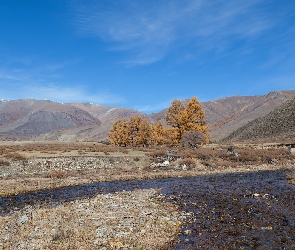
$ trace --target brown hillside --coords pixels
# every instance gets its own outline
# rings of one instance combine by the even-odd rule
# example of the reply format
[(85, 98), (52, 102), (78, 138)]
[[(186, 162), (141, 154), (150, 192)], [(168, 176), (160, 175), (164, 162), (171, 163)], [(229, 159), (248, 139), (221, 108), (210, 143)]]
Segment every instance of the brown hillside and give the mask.
[(29, 138), (52, 131), (59, 130), (63, 130), (71, 128), (83, 127), (89, 125), (95, 125), (97, 126), (102, 123), (99, 120), (83, 110), (66, 104), (61, 104), (49, 101), (43, 101), (28, 99), (30, 100), (21, 100), (1, 102), (0, 105), (0, 136), (3, 138), (7, 137), (16, 138)]
[(109, 106), (104, 106), (95, 104), (87, 103), (71, 103), (70, 105), (77, 108), (81, 109), (90, 114), (101, 121), (100, 126), (95, 125), (91, 125), (83, 127), (78, 127), (60, 131), (52, 131), (41, 135), (36, 138), (38, 140), (56, 140), (65, 141), (88, 140), (103, 140), (107, 139), (110, 128), (115, 121), (119, 119), (124, 119), (128, 120), (132, 116), (144, 116), (146, 115), (136, 110), (119, 107)]
[[(209, 126), (211, 138), (212, 141), (217, 141), (227, 136), (232, 132), (242, 126), (255, 119), (259, 117), (267, 114), (284, 103), (288, 100), (292, 99), (295, 95), (295, 90), (290, 90), (288, 91), (277, 91), (271, 92), (266, 95), (256, 96), (235, 96), (222, 98), (212, 101), (202, 102), (203, 108), (206, 114), (206, 119)], [(156, 120), (163, 120), (165, 116), (166, 110), (161, 111), (161, 112), (149, 115), (152, 118)]]
[(117, 120), (120, 119), (124, 119), (128, 120), (131, 116), (146, 116), (143, 113), (136, 110), (126, 108), (111, 106), (104, 106), (95, 104), (85, 103), (73, 103), (69, 105), (71, 105), (80, 109), (84, 110), (89, 113), (93, 116), (97, 118), (103, 123), (113, 123)]
[[(103, 140), (107, 138), (109, 130), (113, 123), (119, 119), (124, 119), (128, 120), (131, 116), (146, 116), (150, 122), (154, 123), (158, 120), (164, 120), (166, 110), (154, 114), (146, 115), (138, 111), (126, 108), (105, 106), (87, 103), (79, 103), (61, 104), (46, 100), (41, 101), (39, 100), (27, 99), (29, 100), (0, 101), (0, 138), (14, 140), (19, 139), (54, 140), (72, 141), (77, 140)], [(211, 138), (212, 141), (217, 141), (227, 136), (238, 128), (259, 117), (267, 114), (295, 96), (295, 89), (288, 91), (276, 91), (263, 96), (238, 96), (228, 97), (202, 103), (204, 109), (206, 113), (206, 118), (209, 125)], [(182, 101), (187, 103), (187, 100)]]
[(222, 141), (227, 142), (250, 142), (254, 141), (261, 142), (276, 142), (295, 143), (295, 98), (288, 101), (284, 104), (268, 114), (262, 117), (256, 119), (243, 126), (237, 130), (232, 133)]

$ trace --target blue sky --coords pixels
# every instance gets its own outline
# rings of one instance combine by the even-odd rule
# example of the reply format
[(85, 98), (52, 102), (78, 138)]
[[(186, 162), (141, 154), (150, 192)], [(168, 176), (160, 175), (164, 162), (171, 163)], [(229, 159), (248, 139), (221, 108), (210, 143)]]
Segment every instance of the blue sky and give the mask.
[(26, 98), (47, 99), (59, 102), (88, 102), (112, 106), (119, 106), (136, 109), (148, 113), (155, 112), (168, 107), (173, 99), (183, 99), (197, 96), (202, 102), (232, 95), (260, 95), (275, 90), (295, 89), (295, 1), (289, 0), (274, 1), (270, 0), (249, 0), (245, 1), (233, 0), (148, 0), (21, 0), (0, 0), (0, 99), (8, 100)]

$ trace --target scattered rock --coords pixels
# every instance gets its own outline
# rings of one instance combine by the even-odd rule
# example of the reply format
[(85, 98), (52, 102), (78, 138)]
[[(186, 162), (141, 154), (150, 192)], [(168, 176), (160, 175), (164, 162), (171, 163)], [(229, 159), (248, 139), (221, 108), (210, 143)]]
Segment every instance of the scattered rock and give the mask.
[(29, 218), (26, 214), (22, 216), (21, 216), (18, 221), (17, 224), (20, 225), (26, 223), (29, 219)]

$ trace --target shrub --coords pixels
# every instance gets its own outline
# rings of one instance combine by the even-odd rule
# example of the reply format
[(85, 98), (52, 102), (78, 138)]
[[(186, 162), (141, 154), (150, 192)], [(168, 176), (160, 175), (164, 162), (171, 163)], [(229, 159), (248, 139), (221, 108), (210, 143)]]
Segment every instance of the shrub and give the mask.
[(195, 168), (197, 166), (197, 162), (193, 159), (189, 158), (184, 158), (186, 159), (181, 159), (177, 161), (177, 164), (181, 167), (185, 165), (188, 169)]
[(10, 162), (6, 160), (2, 159), (0, 159), (0, 166), (10, 166)]
[(159, 149), (155, 151), (151, 153), (150, 152), (150, 156), (154, 158), (161, 158), (166, 156), (167, 154), (167, 150), (165, 149)]
[(206, 140), (205, 134), (200, 131), (196, 130), (194, 131), (190, 131), (183, 134), (180, 143), (180, 145), (184, 147), (193, 148), (193, 149), (197, 148), (205, 142)]
[(47, 178), (57, 179), (61, 179), (67, 177), (67, 172), (60, 170), (55, 170), (51, 171), (47, 174), (46, 175)]
[(20, 160), (25, 161), (29, 159), (25, 156), (16, 152), (10, 152), (12, 153), (7, 153), (7, 154), (3, 156), (6, 158), (8, 158), (14, 160)]
[(111, 144), (109, 140), (106, 140), (104, 141), (99, 142), (105, 145), (110, 145)]
[(196, 156), (195, 150), (194, 150), (187, 148), (179, 148), (178, 153), (177, 151), (177, 156), (181, 158), (195, 158)]

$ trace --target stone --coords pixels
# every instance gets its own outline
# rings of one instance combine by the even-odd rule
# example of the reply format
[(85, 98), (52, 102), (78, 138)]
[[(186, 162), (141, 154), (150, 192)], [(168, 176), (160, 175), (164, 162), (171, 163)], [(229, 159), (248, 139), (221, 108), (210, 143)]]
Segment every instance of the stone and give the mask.
[(162, 165), (164, 166), (168, 166), (170, 162), (167, 160), (163, 162)]
[(185, 230), (184, 233), (186, 235), (188, 235), (192, 233), (192, 231), (190, 230)]
[(19, 226), (20, 225), (26, 223), (29, 219), (30, 218), (26, 215), (24, 215), (20, 217), (18, 221)]

